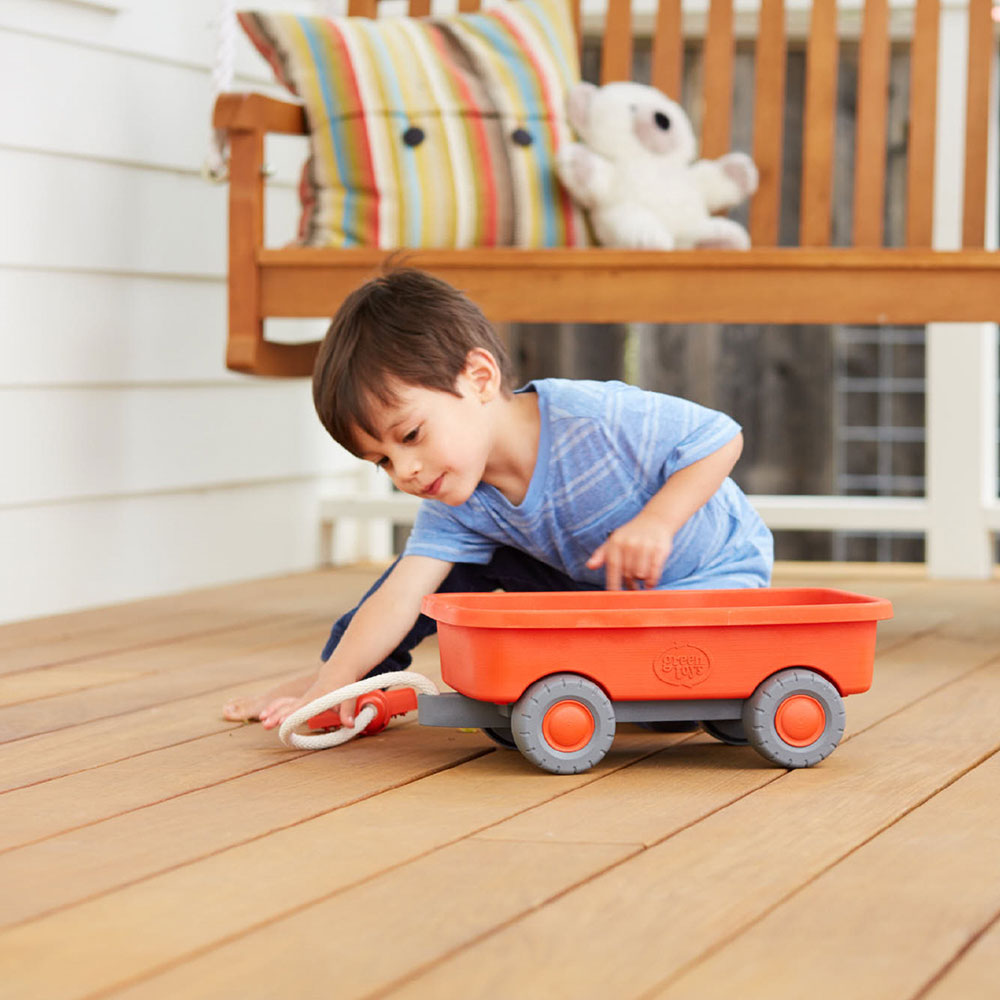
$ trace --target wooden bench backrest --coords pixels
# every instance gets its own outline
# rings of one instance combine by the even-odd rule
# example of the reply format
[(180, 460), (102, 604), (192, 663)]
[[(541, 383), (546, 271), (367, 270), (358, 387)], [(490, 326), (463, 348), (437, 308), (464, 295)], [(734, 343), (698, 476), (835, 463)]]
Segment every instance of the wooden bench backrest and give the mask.
[[(833, 211), (834, 142), (839, 52), (836, 0), (813, 0), (807, 40), (799, 240), (801, 246), (830, 246)], [(888, 0), (865, 0), (860, 38), (857, 122), (854, 164), (853, 247), (882, 247), (887, 140), (890, 40)], [(755, 44), (755, 75), (752, 155), (761, 173), (760, 189), (751, 202), (749, 228), (754, 246), (777, 246), (780, 209), (787, 41), (785, 0), (761, 0)], [(910, 80), (905, 245), (930, 248), (932, 233), (940, 0), (916, 0), (910, 52)], [(991, 66), (994, 42), (990, 0), (969, 0), (969, 46), (962, 246), (984, 247), (985, 233)], [(700, 154), (712, 159), (731, 149), (735, 37), (733, 0), (709, 0), (703, 56), (703, 110)], [(677, 100), (680, 95), (683, 63), (682, 0), (660, 0), (653, 23), (651, 83)], [(632, 78), (634, 36), (631, 0), (608, 0), (601, 48), (601, 83)], [(350, 15), (375, 16), (378, 0), (349, 0)], [(426, 16), (430, 11), (430, 0), (409, 0), (410, 16)], [(479, 9), (479, 0), (458, 0), (461, 12)], [(572, 0), (579, 36), (581, 23), (580, 0)]]

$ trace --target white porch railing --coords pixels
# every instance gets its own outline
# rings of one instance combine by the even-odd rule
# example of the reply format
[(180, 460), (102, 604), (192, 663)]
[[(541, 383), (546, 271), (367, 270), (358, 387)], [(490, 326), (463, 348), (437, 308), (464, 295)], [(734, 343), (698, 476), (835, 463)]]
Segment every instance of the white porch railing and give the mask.
[[(923, 531), (926, 538), (926, 565), (931, 578), (985, 579), (993, 572), (993, 536), (1000, 532), (1000, 501), (997, 494), (998, 337), (996, 324), (934, 324), (927, 326), (926, 373), (926, 497), (920, 499), (823, 496), (755, 496), (750, 498), (773, 530)], [(947, 0), (942, 5), (939, 51), (939, 75), (935, 179), (934, 245), (942, 250), (960, 247), (965, 121), (954, 110), (965, 106), (967, 31), (967, 12), (963, 0)], [(403, 494), (380, 494), (369, 488), (324, 500), (321, 509), (324, 558), (331, 552), (333, 524), (344, 517), (381, 521), (381, 532), (373, 548), (371, 530), (360, 556), (388, 556), (388, 524), (411, 524), (419, 501)], [(998, 191), (998, 111), (994, 105), (991, 116), (989, 187), (987, 202), (987, 247), (997, 247)], [(848, 17), (860, 10), (861, 3), (844, 4)], [(752, 14), (753, 8), (737, 5), (737, 17)], [(892, 9), (904, 12), (911, 4), (895, 2)], [(697, 18), (699, 4), (690, 5)]]

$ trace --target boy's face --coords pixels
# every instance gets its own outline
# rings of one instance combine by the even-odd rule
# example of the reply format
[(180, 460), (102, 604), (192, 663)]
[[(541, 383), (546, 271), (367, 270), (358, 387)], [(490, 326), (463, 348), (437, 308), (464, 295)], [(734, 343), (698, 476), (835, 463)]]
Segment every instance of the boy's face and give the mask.
[(455, 384), (460, 396), (412, 385), (400, 384), (394, 388), (399, 402), (376, 411), (377, 439), (357, 428), (356, 439), (362, 457), (384, 469), (399, 489), (412, 495), (438, 500), (453, 507), (465, 503), (482, 479), (489, 453), (490, 435), (485, 403), (479, 384), (463, 373)]

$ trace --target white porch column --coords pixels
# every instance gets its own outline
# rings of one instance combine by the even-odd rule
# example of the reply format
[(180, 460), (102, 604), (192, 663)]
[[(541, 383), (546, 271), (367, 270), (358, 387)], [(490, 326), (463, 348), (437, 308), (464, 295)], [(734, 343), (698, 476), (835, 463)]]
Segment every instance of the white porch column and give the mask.
[(987, 506), (996, 498), (997, 358), (996, 326), (992, 324), (931, 324), (927, 332), (927, 442), (926, 465), (929, 520), (926, 557), (929, 576), (937, 578), (986, 578), (991, 574), (993, 561), (993, 544), (987, 521)]
[[(929, 575), (938, 578), (985, 578), (992, 572), (993, 550), (987, 511), (997, 503), (997, 328), (995, 324), (936, 323), (928, 325), (926, 363), (927, 437), (926, 474), (929, 515), (926, 556)], [(965, 106), (968, 19), (965, 5), (946, 4), (942, 14), (939, 59), (935, 186), (934, 245), (942, 250), (961, 246), (962, 199), (964, 163), (965, 117), (954, 112)], [(987, 245), (996, 246), (997, 201), (996, 107), (991, 115), (991, 159)]]

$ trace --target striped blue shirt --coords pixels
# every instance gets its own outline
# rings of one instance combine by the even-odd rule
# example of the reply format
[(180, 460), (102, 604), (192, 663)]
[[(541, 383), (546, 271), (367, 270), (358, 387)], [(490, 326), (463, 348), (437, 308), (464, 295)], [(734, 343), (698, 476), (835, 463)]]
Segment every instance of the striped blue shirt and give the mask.
[[(492, 485), (481, 483), (465, 503), (454, 508), (435, 500), (423, 501), (404, 554), (428, 556), (454, 563), (487, 564), (498, 546), (512, 546), (586, 584), (604, 585), (604, 570), (587, 569), (586, 561), (614, 530), (636, 516), (673, 473), (717, 451), (741, 430), (729, 416), (680, 398), (643, 390), (623, 383), (550, 379), (538, 380), (518, 391), (536, 391), (542, 423), (536, 465), (524, 500), (515, 506)], [(714, 495), (678, 532), (658, 587), (688, 589), (767, 586), (773, 560), (771, 534), (739, 488), (728, 478)]]

